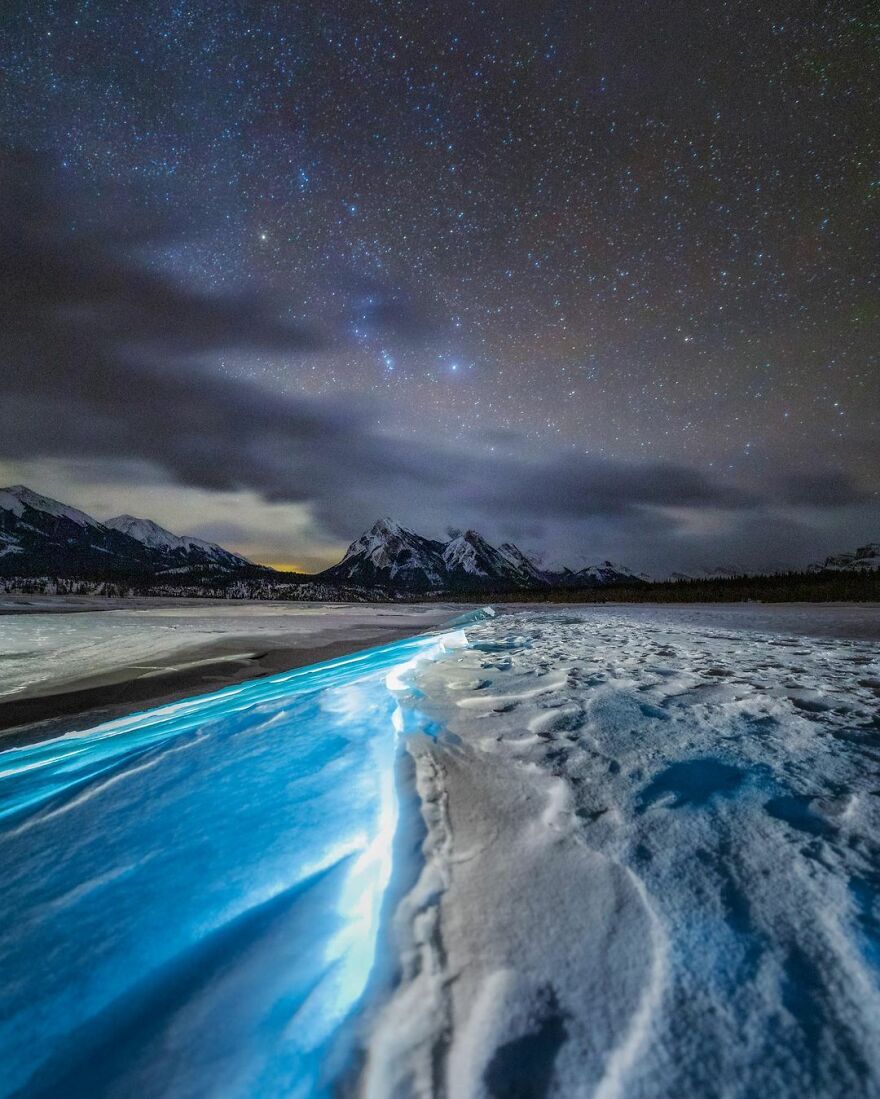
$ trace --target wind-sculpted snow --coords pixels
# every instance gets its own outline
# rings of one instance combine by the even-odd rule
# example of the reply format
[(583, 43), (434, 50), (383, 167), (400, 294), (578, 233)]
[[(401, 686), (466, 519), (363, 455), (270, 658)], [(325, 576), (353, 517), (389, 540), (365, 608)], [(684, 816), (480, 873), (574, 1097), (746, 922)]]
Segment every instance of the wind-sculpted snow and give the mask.
[[(710, 1096), (810, 1099), (880, 1095), (880, 717), (880, 654), (874, 642), (788, 635), (741, 621), (741, 629), (721, 628), (699, 610), (636, 609), (507, 614), (467, 631), (473, 645), (419, 671), (417, 706), (444, 731), (438, 738), (409, 737), (426, 829), (422, 873), (400, 907), (395, 929), (401, 982), (373, 1023), (363, 1081), (371, 1099), (400, 1094), (468, 1099), (557, 1096), (602, 1099), (701, 1099)], [(826, 634), (837, 611), (808, 609)], [(771, 607), (753, 616), (772, 623)]]
[(0, 1095), (102, 1098), (323, 1096), (343, 1063), (345, 1025), (363, 992), (374, 960), (380, 910), (389, 876), (397, 806), (393, 768), (401, 725), (396, 697), (414, 663), (466, 642), (461, 631), (422, 636), (128, 717), (67, 737), (0, 753), (0, 998)]

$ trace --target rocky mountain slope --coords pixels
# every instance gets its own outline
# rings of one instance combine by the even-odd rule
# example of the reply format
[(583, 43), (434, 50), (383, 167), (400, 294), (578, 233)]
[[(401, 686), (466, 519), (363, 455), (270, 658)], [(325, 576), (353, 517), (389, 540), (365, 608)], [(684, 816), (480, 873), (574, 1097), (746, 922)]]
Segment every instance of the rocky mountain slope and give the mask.
[(37, 493), (22, 485), (0, 489), (0, 576), (48, 576), (70, 578), (114, 578), (129, 576), (158, 579), (187, 573), (203, 578), (221, 575), (258, 575), (272, 572), (214, 544), (195, 538), (175, 535), (149, 520), (144, 520), (125, 515), (101, 522), (84, 512)]
[(854, 572), (868, 571), (880, 568), (880, 543), (875, 542), (866, 544), (849, 553), (843, 553), (827, 557), (824, 562), (811, 565), (809, 570), (815, 572), (824, 571), (831, 571)]
[(177, 536), (151, 520), (135, 518), (129, 515), (120, 515), (105, 521), (104, 526), (121, 532), (136, 540), (149, 549), (157, 552), (163, 559), (175, 563), (179, 568), (197, 565), (218, 567), (226, 569), (253, 568), (253, 562), (216, 544), (191, 536)]

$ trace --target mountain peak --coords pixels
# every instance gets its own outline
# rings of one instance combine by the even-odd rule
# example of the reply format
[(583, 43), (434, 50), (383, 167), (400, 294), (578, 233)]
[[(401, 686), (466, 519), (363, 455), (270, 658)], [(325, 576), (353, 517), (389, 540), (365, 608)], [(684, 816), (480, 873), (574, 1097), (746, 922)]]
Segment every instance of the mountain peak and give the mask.
[(835, 554), (827, 557), (824, 561), (810, 566), (810, 571), (819, 571), (828, 570), (833, 571), (856, 572), (880, 568), (880, 543), (873, 542), (857, 547), (855, 551)]
[(498, 547), (498, 551), (512, 567), (520, 571), (531, 581), (543, 581), (544, 577), (541, 569), (537, 562), (511, 542), (505, 542)]
[(127, 514), (122, 514), (106, 520), (104, 526), (119, 531), (153, 548), (177, 548), (185, 545), (186, 539), (175, 535), (152, 520), (140, 518)]
[(451, 577), (472, 581), (477, 579), (494, 584), (511, 584), (518, 587), (526, 578), (526, 571), (505, 552), (495, 548), (472, 528), (448, 541), (443, 550), (443, 561)]
[(107, 520), (104, 525), (137, 540), (150, 549), (166, 553), (182, 554), (191, 560), (195, 558), (210, 563), (228, 566), (251, 565), (247, 559), (220, 546), (202, 539), (187, 535), (178, 536), (152, 520), (135, 517), (128, 514), (123, 514)]
[(406, 532), (403, 527), (390, 517), (386, 517), (378, 518), (367, 533), (378, 536), (388, 536), (392, 537), (399, 536)]
[(100, 525), (95, 519), (85, 513), (46, 496), (37, 493), (26, 486), (19, 484), (0, 489), (0, 509), (13, 512), (19, 519), (23, 514), (25, 507), (59, 518), (64, 518), (82, 527), (96, 527)]
[(443, 565), (441, 555), (442, 545), (408, 530), (389, 517), (382, 517), (349, 546), (342, 560), (336, 565), (320, 574), (324, 578), (368, 585), (387, 585), (429, 590), (440, 587), (442, 583)]

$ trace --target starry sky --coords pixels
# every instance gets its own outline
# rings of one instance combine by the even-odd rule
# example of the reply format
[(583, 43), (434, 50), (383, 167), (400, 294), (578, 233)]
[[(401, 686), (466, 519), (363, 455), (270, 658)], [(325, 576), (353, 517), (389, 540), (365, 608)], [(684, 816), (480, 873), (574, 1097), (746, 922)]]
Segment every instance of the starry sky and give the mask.
[(218, 3), (12, 0), (3, 6), (1, 240), (7, 277), (0, 299), (6, 398), (0, 405), (0, 481), (22, 481), (103, 517), (121, 511), (148, 515), (174, 530), (214, 538), (261, 561), (312, 569), (329, 564), (376, 516), (387, 514), (431, 536), (468, 525), (573, 566), (607, 557), (653, 573), (721, 564), (758, 568), (801, 563), (880, 537), (878, 303), (880, 20), (871, 3), (475, 2)]

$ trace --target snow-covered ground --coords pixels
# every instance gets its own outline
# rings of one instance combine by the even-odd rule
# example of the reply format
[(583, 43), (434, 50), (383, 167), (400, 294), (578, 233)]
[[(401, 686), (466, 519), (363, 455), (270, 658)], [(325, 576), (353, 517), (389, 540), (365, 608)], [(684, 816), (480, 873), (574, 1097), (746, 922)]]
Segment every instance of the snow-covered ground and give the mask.
[[(175, 601), (92, 601), (73, 600), (69, 606), (112, 609), (78, 609), (70, 613), (11, 614), (0, 616), (0, 700), (59, 692), (70, 686), (98, 682), (124, 669), (126, 675), (146, 675), (168, 667), (175, 656), (222, 642), (244, 639), (246, 645), (281, 644), (312, 649), (335, 642), (379, 633), (388, 628), (424, 630), (456, 613), (453, 607), (445, 605), (320, 604)], [(54, 606), (52, 599), (42, 601), (48, 610)]]
[(877, 644), (877, 608), (596, 608), (519, 611), (467, 629), (472, 646), (422, 669), (410, 705), (427, 732), (408, 737), (426, 830), (421, 875), (398, 908), (392, 931), (402, 980), (370, 1021), (364, 1082), (369, 1097), (441, 1095), (456, 1099), (549, 1096), (637, 1099), (760, 1096), (765, 1099), (880, 1095), (880, 717), (880, 654)]

